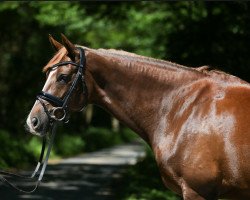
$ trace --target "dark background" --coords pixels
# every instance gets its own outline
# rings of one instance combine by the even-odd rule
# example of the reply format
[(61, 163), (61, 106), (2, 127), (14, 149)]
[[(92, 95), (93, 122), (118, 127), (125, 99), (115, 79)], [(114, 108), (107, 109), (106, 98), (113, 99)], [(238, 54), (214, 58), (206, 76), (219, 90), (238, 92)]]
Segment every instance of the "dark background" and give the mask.
[[(191, 67), (206, 65), (232, 74), (250, 82), (250, 3), (237, 1), (225, 2), (183, 1), (179, 2), (4, 2), (0, 3), (0, 147), (0, 168), (16, 167), (19, 169), (34, 163), (39, 154), (41, 143), (39, 139), (26, 133), (24, 129), (26, 118), (35, 100), (35, 96), (41, 89), (45, 81), (45, 76), (42, 72), (42, 68), (54, 54), (48, 40), (48, 34), (52, 34), (56, 39), (60, 40), (60, 33), (64, 33), (72, 42), (92, 48), (108, 48), (121, 49), (143, 55), (167, 60)], [(86, 121), (86, 114), (82, 113), (74, 114), (69, 124), (60, 128), (60, 133), (56, 140), (55, 148), (52, 154), (52, 158), (72, 155), (86, 151), (93, 151), (97, 149), (119, 143), (128, 141), (132, 138), (129, 130), (122, 125), (117, 132), (112, 125), (112, 119), (104, 110), (94, 106), (92, 117)], [(124, 184), (120, 185), (122, 189), (119, 193), (132, 198), (157, 199), (178, 199), (161, 185), (159, 175), (152, 156), (148, 156), (146, 160), (125, 174)], [(146, 176), (142, 172), (150, 175)]]
[[(198, 1), (192, 2), (183, 1), (179, 2), (59, 2), (0, 2), (0, 127), (0, 141), (1, 145), (0, 158), (0, 166), (21, 165), (31, 161), (39, 152), (37, 141), (24, 132), (24, 125), (27, 116), (34, 102), (37, 92), (41, 90), (45, 80), (45, 75), (41, 72), (43, 67), (54, 54), (48, 40), (48, 34), (52, 34), (56, 39), (60, 40), (60, 33), (64, 33), (72, 42), (93, 48), (109, 48), (120, 49), (148, 56), (172, 61), (184, 65), (194, 67), (208, 65), (240, 77), (246, 81), (250, 81), (250, 4), (246, 2), (202, 2)], [(109, 132), (111, 125), (111, 117), (105, 112), (96, 106), (90, 124), (86, 126), (84, 113), (79, 113), (74, 115), (69, 125), (65, 126), (62, 131), (67, 139), (72, 138), (72, 146), (80, 145), (78, 149), (73, 151), (75, 153), (88, 150), (92, 144), (93, 150), (100, 147), (95, 145), (95, 139), (101, 131), (104, 143), (114, 139)], [(66, 145), (62, 140), (55, 152), (60, 155), (60, 146)], [(85, 132), (91, 137), (87, 138), (82, 136)]]

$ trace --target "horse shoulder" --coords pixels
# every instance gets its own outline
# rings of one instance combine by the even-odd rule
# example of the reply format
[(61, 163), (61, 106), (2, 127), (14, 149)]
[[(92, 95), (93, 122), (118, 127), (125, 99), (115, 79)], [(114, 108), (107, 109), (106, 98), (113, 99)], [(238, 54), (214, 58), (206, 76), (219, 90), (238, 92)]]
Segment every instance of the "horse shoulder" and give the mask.
[[(182, 191), (182, 183), (188, 181), (193, 180), (192, 183), (196, 186), (203, 184), (205, 189), (207, 181), (218, 177), (218, 168), (217, 163), (214, 162), (214, 155), (216, 155), (216, 149), (211, 149), (211, 144), (215, 144), (217, 140), (210, 132), (206, 133), (203, 131), (210, 131), (207, 126), (206, 119), (210, 112), (210, 107), (213, 100), (213, 91), (216, 87), (211, 80), (203, 79), (182, 88), (178, 91), (176, 93), (172, 107), (165, 120), (169, 122), (164, 134), (163, 133), (155, 146), (154, 144), (154, 152), (156, 156), (156, 160), (160, 169), (165, 185), (169, 187), (173, 190), (179, 193)], [(219, 149), (219, 140), (217, 146)]]

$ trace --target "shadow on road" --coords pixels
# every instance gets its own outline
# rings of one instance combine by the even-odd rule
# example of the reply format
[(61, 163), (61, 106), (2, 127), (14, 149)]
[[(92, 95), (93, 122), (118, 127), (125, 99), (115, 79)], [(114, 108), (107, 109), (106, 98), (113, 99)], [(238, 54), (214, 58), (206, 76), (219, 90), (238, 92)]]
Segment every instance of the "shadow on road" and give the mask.
[[(59, 163), (54, 165), (49, 165), (47, 169), (42, 183), (36, 192), (29, 194), (18, 193), (11, 188), (0, 185), (0, 200), (30, 199), (57, 200), (57, 199), (64, 200), (85, 200), (115, 200), (115, 186), (122, 175), (122, 173), (128, 166), (136, 163), (134, 158), (138, 159), (142, 158), (144, 154), (144, 147), (140, 144), (131, 144), (129, 145), (123, 145), (93, 153), (86, 154), (77, 157), (66, 159)], [(33, 187), (34, 183), (19, 181), (21, 182), (14, 182), (19, 186), (26, 188)]]
[[(0, 199), (8, 200), (13, 199), (41, 199), (45, 200), (56, 199), (71, 199), (78, 200), (76, 199), (98, 200), (115, 199), (112, 189), (115, 184), (116, 179), (120, 177), (123, 169), (125, 169), (125, 166), (96, 165), (88, 165), (66, 164), (61, 164), (59, 165), (49, 166), (42, 184), (36, 192), (32, 194), (22, 194), (15, 191), (11, 188), (2, 186), (0, 188)], [(34, 185), (32, 183), (22, 182), (17, 182), (19, 186), (26, 187), (31, 187)]]

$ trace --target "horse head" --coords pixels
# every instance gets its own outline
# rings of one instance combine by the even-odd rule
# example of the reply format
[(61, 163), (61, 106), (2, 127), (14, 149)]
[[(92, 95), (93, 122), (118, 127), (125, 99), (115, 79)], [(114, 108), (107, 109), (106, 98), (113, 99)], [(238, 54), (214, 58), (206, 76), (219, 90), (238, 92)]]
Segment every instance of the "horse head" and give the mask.
[(37, 95), (37, 99), (34, 105), (29, 114), (26, 122), (28, 131), (34, 134), (41, 136), (45, 135), (50, 126), (53, 121), (62, 121), (67, 122), (69, 117), (69, 113), (73, 111), (80, 111), (85, 106), (86, 100), (86, 95), (87, 89), (85, 83), (84, 77), (85, 61), (85, 55), (83, 49), (78, 48), (73, 44), (62, 34), (62, 44), (57, 41), (50, 35), (49, 38), (51, 44), (57, 52), (54, 56), (43, 69), (46, 74), (46, 81), (44, 86), (41, 92)]

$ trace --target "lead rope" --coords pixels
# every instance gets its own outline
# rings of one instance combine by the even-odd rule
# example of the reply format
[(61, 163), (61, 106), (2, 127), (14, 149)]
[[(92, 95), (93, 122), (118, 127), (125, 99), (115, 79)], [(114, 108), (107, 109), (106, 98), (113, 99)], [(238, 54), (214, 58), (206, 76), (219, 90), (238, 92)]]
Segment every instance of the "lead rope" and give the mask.
[[(41, 151), (38, 163), (37, 163), (36, 167), (33, 172), (31, 176), (25, 176), (9, 172), (0, 170), (0, 174), (1, 174), (9, 176), (17, 177), (27, 179), (33, 179), (39, 170), (42, 162), (43, 160), (44, 153), (46, 144), (46, 140), (44, 136), (43, 141), (42, 147)], [(1, 175), (0, 176), (1, 178)]]
[[(37, 189), (41, 182), (46, 168), (47, 166), (49, 157), (52, 149), (53, 143), (55, 137), (57, 125), (56, 121), (52, 126), (52, 131), (49, 144), (47, 149), (46, 156), (42, 165), (42, 168), (37, 181), (36, 184), (33, 189), (29, 190), (24, 190), (7, 180), (4, 176), (0, 175), (0, 180), (4, 183), (17, 190), (17, 191), (29, 194), (34, 192)], [(40, 167), (42, 162), (45, 146), (45, 142), (43, 142), (43, 145), (41, 152), (40, 158), (38, 163), (33, 173), (30, 177), (26, 177), (21, 175), (15, 174), (8, 172), (0, 171), (0, 174), (9, 175), (18, 177), (22, 178), (33, 179), (39, 170)]]

